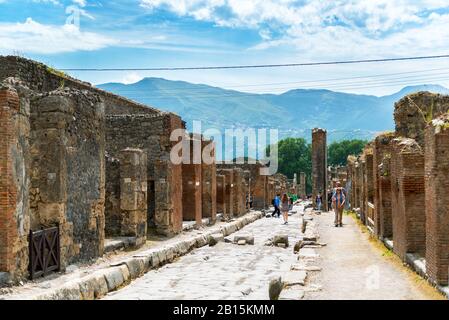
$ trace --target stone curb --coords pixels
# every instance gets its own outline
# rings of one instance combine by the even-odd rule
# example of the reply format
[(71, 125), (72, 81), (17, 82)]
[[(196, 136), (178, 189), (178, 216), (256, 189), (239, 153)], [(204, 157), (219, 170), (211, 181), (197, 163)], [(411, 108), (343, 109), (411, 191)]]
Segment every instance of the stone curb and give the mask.
[(102, 269), (84, 277), (69, 282), (62, 286), (40, 294), (26, 296), (22, 295), (11, 296), (6, 298), (8, 300), (20, 299), (31, 300), (92, 300), (100, 298), (111, 292), (115, 291), (131, 283), (131, 281), (143, 276), (147, 272), (158, 268), (164, 265), (172, 262), (177, 258), (183, 256), (196, 248), (200, 248), (209, 244), (209, 238), (213, 235), (221, 234), (225, 237), (262, 218), (264, 214), (260, 212), (248, 214), (220, 227), (210, 229), (205, 233), (158, 248), (140, 252), (119, 262), (111, 264), (109, 268)]

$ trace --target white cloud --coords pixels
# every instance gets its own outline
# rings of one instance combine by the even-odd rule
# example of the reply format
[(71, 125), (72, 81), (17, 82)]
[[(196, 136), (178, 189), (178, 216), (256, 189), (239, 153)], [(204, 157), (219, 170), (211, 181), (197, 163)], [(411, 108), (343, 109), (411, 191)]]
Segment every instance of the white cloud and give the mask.
[(132, 84), (137, 82), (143, 79), (144, 77), (135, 72), (130, 72), (132, 73), (127, 73), (123, 78), (121, 82), (125, 84)]
[(403, 53), (420, 52), (433, 47), (432, 52), (449, 49), (449, 28), (444, 26), (446, 18), (436, 13), (429, 15), (432, 10), (449, 8), (448, 1), (432, 0), (399, 0), (395, 1), (383, 0), (374, 1), (370, 0), (302, 1), (288, 0), (141, 0), (141, 5), (147, 9), (164, 8), (180, 16), (189, 16), (201, 21), (208, 21), (223, 27), (243, 27), (258, 30), (262, 42), (254, 49), (265, 49), (283, 45), (293, 46), (299, 51), (315, 57), (317, 52), (329, 52), (331, 56), (378, 55), (384, 56), (391, 53)]
[(29, 17), (24, 23), (0, 23), (0, 52), (9, 53), (14, 50), (19, 50), (23, 52), (32, 53), (48, 54), (70, 52), (83, 50), (88, 51), (97, 50), (112, 45), (119, 44), (117, 40), (98, 34), (90, 32), (83, 32), (74, 26), (68, 24), (61, 26), (40, 24)]

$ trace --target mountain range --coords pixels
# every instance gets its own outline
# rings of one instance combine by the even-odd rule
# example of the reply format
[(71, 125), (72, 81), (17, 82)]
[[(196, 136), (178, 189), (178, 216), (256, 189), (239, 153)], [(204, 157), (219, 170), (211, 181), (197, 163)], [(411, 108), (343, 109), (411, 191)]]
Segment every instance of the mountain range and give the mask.
[(102, 84), (97, 87), (165, 111), (177, 113), (186, 121), (187, 126), (190, 130), (193, 120), (202, 120), (203, 129), (213, 127), (221, 130), (229, 128), (262, 128), (266, 127), (279, 129), (281, 138), (289, 136), (310, 138), (310, 129), (317, 127), (326, 128), (329, 132), (329, 141), (351, 138), (371, 139), (378, 132), (394, 129), (393, 113), (394, 109), (394, 103), (406, 95), (418, 91), (427, 91), (438, 93), (449, 94), (449, 89), (438, 85), (428, 85), (408, 86), (396, 93), (385, 96), (361, 95), (317, 89), (299, 89), (291, 90), (281, 94), (263, 94), (249, 93), (181, 81), (173, 81), (160, 78), (146, 78), (134, 84), (110, 83)]

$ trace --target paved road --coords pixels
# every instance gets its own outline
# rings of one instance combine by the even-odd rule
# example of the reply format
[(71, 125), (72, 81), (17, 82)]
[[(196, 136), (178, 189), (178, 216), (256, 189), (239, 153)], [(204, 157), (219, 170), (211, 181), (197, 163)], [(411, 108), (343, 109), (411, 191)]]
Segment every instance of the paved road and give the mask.
[(418, 277), (401, 264), (398, 258), (394, 256), (381, 246), (377, 246), (368, 240), (368, 235), (362, 232), (360, 228), (350, 216), (344, 216), (344, 228), (333, 228), (333, 213), (325, 213), (320, 216), (314, 216), (319, 225), (318, 227), (321, 242), (325, 242), (329, 245), (318, 250), (320, 257), (318, 263), (322, 268), (322, 272), (309, 275), (309, 281), (322, 285), (322, 291), (307, 293), (305, 299), (368, 299), (434, 299), (442, 297), (423, 280)]
[[(171, 264), (150, 272), (119, 291), (110, 294), (104, 299), (124, 299), (128, 300), (143, 299), (147, 300), (156, 299), (215, 299), (219, 300), (240, 299), (268, 300), (268, 287), (269, 281), (273, 276), (287, 272), (296, 261), (297, 256), (293, 254), (293, 248), (284, 249), (264, 245), (266, 241), (274, 235), (282, 232), (288, 234), (292, 244), (300, 237), (300, 223), (301, 219), (299, 213), (292, 216), (288, 225), (282, 225), (282, 219), (270, 218), (264, 218), (255, 222), (228, 238), (232, 239), (237, 234), (247, 233), (255, 235), (255, 245), (240, 246), (229, 243), (220, 243), (213, 247), (204, 247), (194, 251)], [(295, 206), (294, 210), (302, 211), (303, 209)]]

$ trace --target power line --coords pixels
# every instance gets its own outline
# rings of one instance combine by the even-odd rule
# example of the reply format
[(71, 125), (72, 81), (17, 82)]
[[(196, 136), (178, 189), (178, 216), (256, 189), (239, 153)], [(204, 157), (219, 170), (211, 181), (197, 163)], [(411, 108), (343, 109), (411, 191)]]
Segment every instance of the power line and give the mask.
[(92, 72), (127, 71), (177, 71), (200, 70), (211, 70), (234, 69), (249, 69), (268, 68), (291, 67), (311, 66), (328, 65), (356, 64), (363, 63), (391, 62), (398, 61), (423, 60), (449, 58), (449, 54), (445, 55), (419, 56), (408, 57), (376, 59), (356, 60), (333, 61), (327, 62), (294, 63), (284, 64), (271, 64), (249, 65), (214, 66), (183, 67), (169, 67), (147, 68), (71, 68), (61, 69), (62, 71), (75, 72), (83, 72), (87, 71)]

